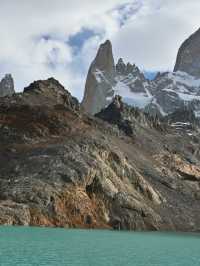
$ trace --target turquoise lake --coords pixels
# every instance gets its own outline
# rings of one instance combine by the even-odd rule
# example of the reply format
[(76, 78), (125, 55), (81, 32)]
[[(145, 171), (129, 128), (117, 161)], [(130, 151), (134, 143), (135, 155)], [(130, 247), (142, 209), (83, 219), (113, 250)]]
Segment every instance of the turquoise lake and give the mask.
[(200, 266), (200, 236), (197, 234), (182, 234), (160, 233), (147, 233), (123, 232), (96, 230), (78, 230), (56, 229), (39, 228), (17, 227), (0, 227), (0, 266), (27, 266), (31, 265), (38, 266), (67, 266), (71, 265), (76, 266), (111, 266), (115, 265), (120, 266), (174, 266)]

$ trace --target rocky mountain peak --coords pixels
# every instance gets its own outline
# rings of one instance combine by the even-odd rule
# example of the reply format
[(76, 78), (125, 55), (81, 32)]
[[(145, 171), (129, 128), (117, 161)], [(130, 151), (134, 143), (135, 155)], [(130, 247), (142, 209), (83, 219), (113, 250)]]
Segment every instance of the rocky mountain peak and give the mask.
[(127, 63), (121, 58), (118, 61), (115, 68), (112, 52), (112, 44), (108, 41), (101, 45), (96, 57), (91, 66), (87, 78), (83, 106), (87, 113), (94, 114), (99, 112), (110, 104), (114, 96), (118, 95), (122, 96), (124, 102), (132, 106), (137, 107), (149, 113), (153, 116), (158, 115), (164, 117), (188, 105), (194, 112), (195, 115), (199, 120), (200, 116), (200, 46), (200, 30), (198, 30), (183, 43), (179, 50), (176, 65), (173, 72), (158, 73), (154, 79), (152, 80), (145, 78), (144, 74), (135, 64)]
[(9, 96), (13, 95), (15, 93), (14, 86), (14, 81), (11, 74), (6, 74), (2, 80), (0, 82), (0, 97)]
[(138, 67), (134, 64), (131, 64), (129, 61), (126, 65), (124, 62), (122, 58), (120, 58), (117, 63), (116, 66), (116, 73), (119, 75), (125, 76), (129, 74), (134, 74), (132, 75), (138, 76), (142, 75), (142, 74)]
[(35, 81), (28, 86), (28, 87), (24, 88), (24, 92), (22, 95), (23, 100), (25, 100), (28, 104), (35, 105), (46, 105), (51, 106), (60, 104), (65, 106), (68, 108), (75, 110), (79, 110), (79, 104), (77, 99), (71, 96), (71, 95), (57, 80), (53, 78), (48, 78), (50, 79), (44, 80)]
[(123, 60), (124, 59), (120, 58), (117, 63), (116, 66), (116, 72), (119, 74), (124, 75), (126, 72), (126, 65)]
[(100, 69), (98, 70), (109, 72), (107, 73), (113, 74), (115, 70), (115, 66), (112, 49), (112, 45), (110, 41), (108, 39), (105, 43), (101, 44), (98, 50), (96, 57), (93, 62), (92, 65), (95, 69)]
[(83, 108), (87, 113), (94, 114), (100, 111), (107, 103), (107, 98), (113, 96), (112, 86), (113, 86), (115, 82), (114, 77), (115, 79), (115, 65), (113, 55), (111, 42), (108, 39), (105, 43), (101, 44), (99, 48), (96, 56), (89, 69), (86, 82), (85, 89), (84, 97), (82, 103)]
[(187, 73), (198, 78), (200, 78), (200, 35), (200, 29), (199, 29), (194, 33), (185, 41), (183, 43), (180, 48), (178, 52), (177, 58), (174, 70), (175, 72), (178, 71), (182, 71)]

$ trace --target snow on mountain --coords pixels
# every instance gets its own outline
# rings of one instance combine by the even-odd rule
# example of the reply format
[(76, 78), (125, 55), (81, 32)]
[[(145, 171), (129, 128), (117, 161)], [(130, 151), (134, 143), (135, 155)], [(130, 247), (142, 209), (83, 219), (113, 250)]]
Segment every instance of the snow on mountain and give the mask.
[(136, 79), (134, 78), (131, 83), (131, 81), (127, 82), (129, 83), (124, 82), (124, 80), (119, 80), (121, 79), (116, 78), (117, 83), (116, 84), (113, 88), (114, 92), (114, 95), (119, 95), (123, 97), (124, 102), (128, 103), (127, 104), (135, 106), (139, 108), (143, 108), (150, 103), (152, 99), (152, 95), (149, 93), (148, 89), (142, 92), (137, 92), (131, 91), (130, 84), (131, 86)]
[[(200, 117), (200, 77), (197, 75), (192, 75), (191, 69), (188, 64), (187, 58), (184, 59), (187, 66), (184, 70), (178, 67), (181, 63), (181, 57), (180, 50), (178, 58), (179, 63), (176, 68), (174, 72), (158, 73), (154, 79), (152, 80), (147, 79), (140, 69), (134, 64), (124, 62), (121, 57), (115, 66), (112, 50), (112, 45), (110, 41), (107, 41), (101, 45), (94, 60), (91, 65), (88, 73), (84, 97), (82, 105), (86, 112), (93, 114), (100, 112), (104, 108), (111, 102), (114, 96), (119, 95), (122, 97), (123, 101), (130, 105), (135, 106), (153, 115), (166, 116), (186, 107), (192, 110), (197, 117)], [(200, 31), (197, 32), (200, 38)]]

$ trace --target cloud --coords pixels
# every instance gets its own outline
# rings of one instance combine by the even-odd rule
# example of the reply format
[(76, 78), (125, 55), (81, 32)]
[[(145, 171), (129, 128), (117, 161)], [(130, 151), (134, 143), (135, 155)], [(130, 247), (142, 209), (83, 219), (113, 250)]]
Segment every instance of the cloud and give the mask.
[(200, 4), (199, 0), (108, 0), (104, 1), (94, 0), (75, 0), (71, 1), (65, 0), (0, 0), (0, 76), (7, 72), (13, 74), (18, 92), (34, 80), (47, 78), (53, 76), (59, 80), (77, 97), (81, 99), (83, 94), (84, 84), (89, 66), (96, 53), (99, 44), (108, 38), (112, 41), (115, 58), (122, 57), (127, 61), (133, 62), (146, 71), (152, 72), (173, 69), (177, 51), (182, 41), (200, 26), (199, 14)]
[(175, 0), (177, 1), (169, 0), (164, 1), (160, 0), (153, 1), (151, 0), (147, 0), (143, 2), (142, 7), (123, 28), (120, 28), (118, 33), (113, 38), (114, 49), (116, 57), (122, 56), (127, 60), (136, 63), (141, 69), (152, 71), (158, 71), (172, 70), (174, 66), (178, 49), (183, 41), (191, 35), (200, 25), (200, 16), (199, 18), (200, 2), (197, 0)]
[(107, 0), (106, 3), (102, 1), (86, 0), (82, 1), (78, 0), (69, 1), (63, 0), (28, 0), (0, 0), (0, 34), (1, 38), (0, 47), (0, 75), (10, 71), (14, 76), (17, 90), (21, 90), (33, 80), (46, 78), (50, 76), (53, 76), (63, 82), (66, 87), (70, 89), (73, 94), (81, 98), (83, 91), (84, 81), (89, 62), (95, 54), (97, 47), (103, 38), (103, 36), (110, 35), (117, 29), (118, 23), (116, 19), (110, 17), (108, 12), (114, 8), (119, 4), (127, 2), (122, 0)]

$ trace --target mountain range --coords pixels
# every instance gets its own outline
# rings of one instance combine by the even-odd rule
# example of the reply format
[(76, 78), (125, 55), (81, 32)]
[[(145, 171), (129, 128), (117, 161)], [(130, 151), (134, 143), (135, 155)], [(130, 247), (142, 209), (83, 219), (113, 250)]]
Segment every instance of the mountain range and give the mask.
[(115, 66), (112, 50), (112, 45), (110, 41), (107, 41), (100, 46), (96, 57), (92, 63), (89, 70), (86, 83), (85, 92), (82, 104), (84, 109), (88, 113), (93, 114), (97, 113), (107, 106), (116, 94), (122, 96), (124, 102), (132, 106), (135, 106), (153, 115), (166, 116), (182, 108), (186, 107), (194, 112), (196, 117), (200, 117), (200, 74), (199, 70), (200, 48), (199, 44), (200, 40), (200, 29), (182, 44), (178, 53), (175, 67), (173, 72), (158, 73), (153, 80), (148, 80), (136, 65), (129, 63), (125, 64), (121, 57)]
[(148, 80), (136, 66), (119, 59), (116, 65), (113, 58), (111, 41), (107, 41), (101, 45), (88, 73), (84, 98), (81, 104), (58, 81), (53, 78), (33, 82), (20, 93), (14, 93), (14, 83), (11, 75), (6, 75), (0, 83), (0, 224), (8, 225), (55, 226), (75, 228), (98, 228), (122, 230), (200, 231), (199, 203), (200, 199), (200, 137), (199, 114), (199, 71), (198, 60), (200, 53), (199, 30), (180, 47), (174, 72), (160, 73), (152, 80)]

